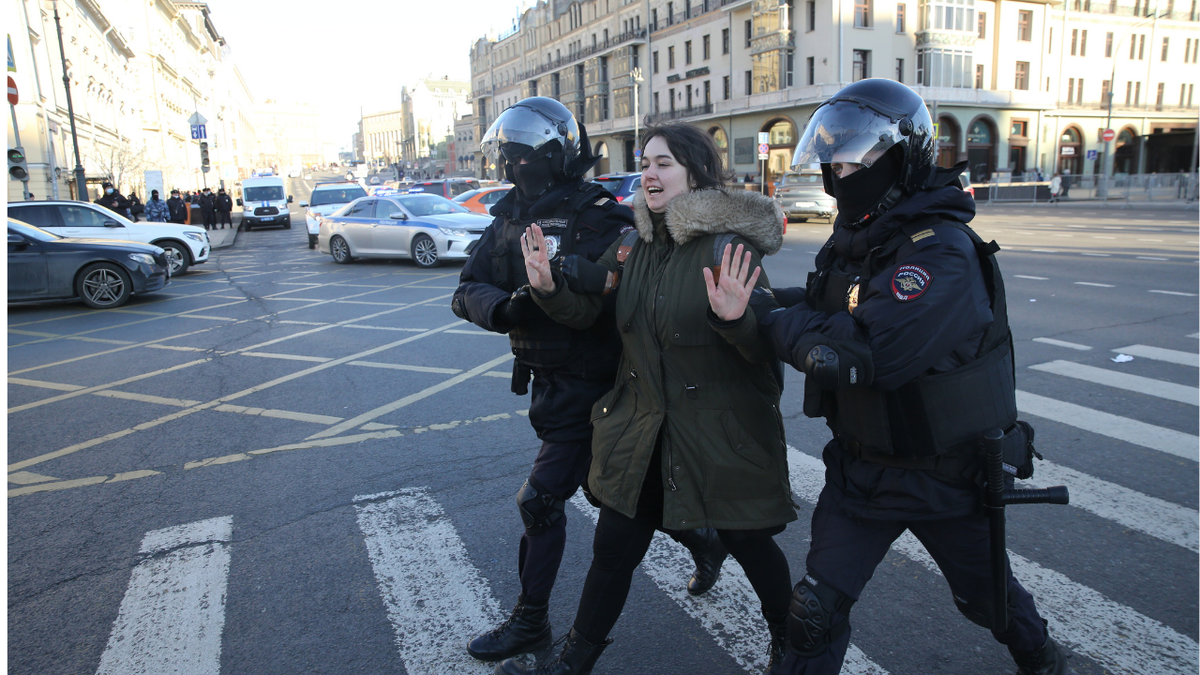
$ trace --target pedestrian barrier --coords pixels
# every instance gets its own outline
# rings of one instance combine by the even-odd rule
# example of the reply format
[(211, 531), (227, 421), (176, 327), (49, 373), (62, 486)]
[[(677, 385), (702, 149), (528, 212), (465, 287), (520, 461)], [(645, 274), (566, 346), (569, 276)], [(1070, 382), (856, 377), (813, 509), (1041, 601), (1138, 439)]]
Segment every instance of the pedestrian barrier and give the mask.
[[(1100, 201), (1104, 203), (1123, 202), (1127, 205), (1132, 203), (1161, 202), (1196, 202), (1200, 191), (1199, 173), (1171, 173), (1167, 174), (1119, 174), (1114, 176), (1094, 175), (1066, 175), (1062, 177), (1063, 190), (1060, 200), (1065, 202), (1074, 201)], [(995, 181), (985, 186), (988, 192), (986, 202), (991, 203), (1048, 202), (1050, 198), (1049, 182), (1002, 182)]]

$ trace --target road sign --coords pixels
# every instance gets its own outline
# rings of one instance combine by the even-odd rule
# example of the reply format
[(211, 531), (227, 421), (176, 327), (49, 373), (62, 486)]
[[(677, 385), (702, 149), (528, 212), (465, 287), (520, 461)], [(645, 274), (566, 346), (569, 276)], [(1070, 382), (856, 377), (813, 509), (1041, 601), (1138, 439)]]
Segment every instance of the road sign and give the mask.
[(769, 132), (758, 132), (758, 144), (769, 144)]
[(207, 119), (205, 118), (196, 111), (188, 120), (188, 124), (193, 126), (198, 125), (203, 125), (207, 123)]
[(759, 154), (769, 154), (769, 144), (765, 143), (759, 143), (758, 150)]
[(1112, 128), (1103, 130), (1101, 137), (1104, 142), (1110, 142), (1116, 139), (1116, 133)]
[(204, 124), (191, 125), (191, 139), (196, 140), (202, 140), (207, 138), (206, 133), (206, 128)]
[(1088, 150), (1086, 153), (1086, 159), (1090, 161), (1098, 158), (1098, 150)]
[(15, 81), (10, 75), (7, 79), (8, 95), (8, 102), (12, 105), (16, 105), (18, 102), (18, 90)]
[(635, 149), (634, 152), (634, 158), (639, 160), (642, 155), (642, 151), (639, 149)]

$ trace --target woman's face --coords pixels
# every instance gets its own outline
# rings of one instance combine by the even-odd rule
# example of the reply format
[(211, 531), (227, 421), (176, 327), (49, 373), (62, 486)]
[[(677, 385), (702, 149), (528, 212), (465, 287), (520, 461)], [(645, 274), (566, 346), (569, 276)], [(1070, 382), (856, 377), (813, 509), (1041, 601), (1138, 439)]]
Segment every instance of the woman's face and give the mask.
[(649, 210), (658, 213), (665, 212), (668, 204), (674, 197), (689, 191), (689, 176), (687, 170), (672, 154), (665, 139), (657, 135), (647, 143), (641, 162), (642, 174), (642, 187)]

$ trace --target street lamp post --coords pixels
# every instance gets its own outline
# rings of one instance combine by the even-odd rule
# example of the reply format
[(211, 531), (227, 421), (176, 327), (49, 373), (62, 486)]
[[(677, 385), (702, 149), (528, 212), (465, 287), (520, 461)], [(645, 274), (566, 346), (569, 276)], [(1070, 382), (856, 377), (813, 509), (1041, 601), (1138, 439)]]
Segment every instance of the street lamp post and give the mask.
[(640, 129), (639, 106), (639, 84), (644, 81), (641, 68), (633, 68), (630, 74), (633, 85), (633, 107), (635, 122), (635, 153), (640, 152)]
[(82, 201), (89, 201), (85, 172), (80, 162), (80, 154), (77, 130), (71, 95), (70, 81), (67, 69), (60, 18), (57, 8), (57, 1), (54, 1), (54, 16), (60, 48), (60, 56), (63, 68), (63, 77), (76, 162), (74, 171), (76, 183), (76, 197)]

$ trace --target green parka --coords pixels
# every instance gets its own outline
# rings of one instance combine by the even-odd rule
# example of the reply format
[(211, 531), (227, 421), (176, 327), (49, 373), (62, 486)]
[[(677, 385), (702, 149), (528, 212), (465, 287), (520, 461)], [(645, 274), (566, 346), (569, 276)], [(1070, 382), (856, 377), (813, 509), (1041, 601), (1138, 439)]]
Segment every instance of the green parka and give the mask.
[[(640, 190), (632, 202), (638, 236), (621, 270), (615, 310), (624, 349), (614, 388), (593, 406), (593, 458), (588, 483), (593, 496), (622, 514), (633, 518), (647, 470), (660, 472), (664, 491), (663, 527), (680, 530), (708, 527), (735, 530), (761, 529), (789, 522), (797, 518), (791, 499), (783, 428), (779, 411), (780, 387), (773, 374), (774, 354), (759, 334), (753, 311), (748, 308), (742, 320), (726, 326), (710, 320), (703, 268), (721, 264), (719, 246), (732, 235), (733, 248), (742, 243), (753, 255), (751, 271), (762, 263), (759, 254), (774, 254), (782, 245), (783, 213), (773, 201), (757, 193), (711, 189), (685, 193), (670, 201), (663, 226), (657, 233)], [(601, 296), (574, 293), (557, 277), (556, 293), (535, 300), (551, 317), (573, 328), (590, 326), (602, 309)], [(616, 272), (621, 238), (597, 262)], [(649, 466), (661, 433), (662, 465)], [(765, 272), (756, 285), (770, 288)]]

